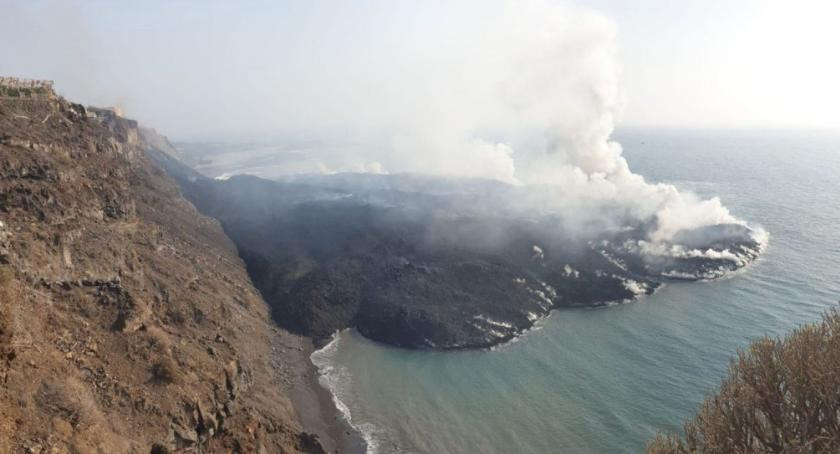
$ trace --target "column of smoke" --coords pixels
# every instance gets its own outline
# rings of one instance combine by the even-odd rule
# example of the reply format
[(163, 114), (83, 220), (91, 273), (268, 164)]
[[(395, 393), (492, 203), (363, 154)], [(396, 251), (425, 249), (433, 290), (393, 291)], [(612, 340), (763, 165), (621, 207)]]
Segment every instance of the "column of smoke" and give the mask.
[[(680, 230), (724, 223), (739, 223), (717, 199), (701, 200), (672, 186), (648, 183), (629, 169), (618, 143), (609, 140), (624, 103), (616, 55), (617, 31), (614, 22), (592, 10), (545, 0), (458, 0), (443, 2), (375, 2), (370, 11), (354, 7), (340, 14), (357, 13), (345, 21), (330, 21), (334, 29), (325, 30), (322, 23), (335, 7), (311, 6), (298, 13), (304, 16), (288, 37), (277, 30), (236, 29), (247, 36), (254, 49), (240, 49), (266, 68), (222, 59), (225, 84), (213, 87), (212, 96), (204, 96), (199, 82), (218, 72), (215, 49), (177, 48), (195, 71), (181, 84), (163, 66), (152, 95), (134, 99), (134, 108), (147, 112), (156, 103), (171, 108), (171, 97), (159, 94), (161, 88), (190, 98), (193, 111), (176, 119), (187, 124), (209, 112), (221, 112), (219, 129), (287, 128), (321, 143), (309, 161), (295, 160), (293, 172), (328, 172), (421, 173), (495, 179), (519, 186), (516, 197), (506, 201), (505, 209), (521, 212), (560, 213), (569, 230), (585, 231), (595, 225), (605, 228), (620, 228), (633, 223), (653, 223), (648, 235), (652, 241), (668, 240)], [(60, 32), (67, 24), (48, 14), (21, 11), (0, 22), (22, 37), (22, 42), (42, 42), (11, 22), (47, 23), (59, 37), (92, 55), (107, 54), (104, 44), (113, 42), (111, 35), (74, 42), (75, 30)], [(58, 80), (60, 86), (94, 100), (104, 87), (73, 83), (80, 71), (91, 69), (66, 62), (64, 49), (51, 39), (38, 46), (39, 62), (56, 62), (63, 67), (34, 74)], [(127, 91), (151, 88), (116, 61), (102, 61), (109, 73), (119, 75)], [(160, 49), (135, 48), (145, 60), (154, 61)], [(336, 128), (350, 132), (336, 139), (330, 135)], [(70, 24), (94, 34), (95, 28)], [(498, 200), (486, 209), (499, 210)]]
[(628, 219), (653, 223), (648, 235), (653, 242), (667, 240), (680, 230), (727, 223), (739, 223), (717, 199), (701, 200), (670, 185), (649, 183), (630, 169), (619, 144), (609, 139), (624, 103), (616, 55), (617, 33), (614, 23), (594, 11), (539, 1), (525, 2), (480, 2), (473, 5), (480, 14), (473, 18), (456, 16), (443, 26), (431, 24), (402, 43), (413, 52), (393, 58), (394, 67), (382, 84), (382, 94), (398, 100), (387, 111), (393, 116), (384, 122), (394, 133), (386, 153), (372, 154), (376, 167), (391, 172), (419, 172), (495, 179), (522, 186), (515, 203), (521, 211), (535, 210), (560, 213), (569, 225), (598, 225), (619, 228)]

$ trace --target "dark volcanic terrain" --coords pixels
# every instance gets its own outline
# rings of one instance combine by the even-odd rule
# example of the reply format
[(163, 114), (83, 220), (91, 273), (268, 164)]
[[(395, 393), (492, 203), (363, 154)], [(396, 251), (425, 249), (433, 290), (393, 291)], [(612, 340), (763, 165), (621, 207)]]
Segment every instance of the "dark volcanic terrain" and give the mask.
[(351, 326), (370, 339), (401, 347), (449, 349), (487, 347), (512, 339), (555, 308), (604, 305), (628, 301), (652, 292), (666, 279), (710, 279), (746, 265), (758, 255), (761, 246), (747, 227), (731, 224), (682, 232), (666, 247), (652, 248), (643, 240), (652, 226), (640, 224), (616, 231), (593, 231), (583, 235), (562, 229), (563, 221), (554, 215), (525, 216), (502, 209), (521, 189), (490, 181), (460, 180), (404, 175), (389, 176), (353, 174), (297, 177), (274, 181), (243, 175), (220, 181), (204, 177), (168, 154), (151, 151), (151, 156), (179, 182), (186, 197), (203, 213), (218, 219), (237, 246), (256, 287), (271, 306), (275, 320), (284, 328), (318, 338), (327, 338), (335, 331)]

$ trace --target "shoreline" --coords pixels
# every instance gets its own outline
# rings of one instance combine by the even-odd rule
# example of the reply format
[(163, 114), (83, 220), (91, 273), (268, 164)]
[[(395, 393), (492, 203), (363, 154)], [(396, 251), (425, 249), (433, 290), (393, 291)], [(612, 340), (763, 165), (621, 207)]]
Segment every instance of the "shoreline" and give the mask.
[(351, 426), (335, 405), (331, 392), (320, 384), (318, 368), (312, 363), (310, 357), (317, 349), (312, 340), (308, 338), (301, 338), (300, 349), (304, 367), (300, 376), (289, 391), (289, 397), (299, 421), (304, 430), (315, 433), (324, 449), (330, 453), (353, 454), (366, 454), (367, 446), (362, 435)]

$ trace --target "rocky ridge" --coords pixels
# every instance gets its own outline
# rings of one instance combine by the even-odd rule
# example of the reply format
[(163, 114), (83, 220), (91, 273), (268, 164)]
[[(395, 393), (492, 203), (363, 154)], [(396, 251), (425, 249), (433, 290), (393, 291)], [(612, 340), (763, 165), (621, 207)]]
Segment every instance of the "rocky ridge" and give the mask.
[[(38, 453), (301, 452), (324, 452), (316, 436), (303, 432), (284, 390), (288, 388), (287, 361), (306, 362), (295, 337), (271, 326), (268, 310), (250, 280), (233, 244), (228, 240), (217, 221), (199, 214), (181, 195), (177, 186), (147, 160), (144, 150), (161, 144), (147, 142), (135, 122), (113, 115), (92, 116), (84, 107), (57, 97), (37, 99), (0, 99), (0, 453)], [(285, 356), (276, 353), (287, 346), (292, 352)]]

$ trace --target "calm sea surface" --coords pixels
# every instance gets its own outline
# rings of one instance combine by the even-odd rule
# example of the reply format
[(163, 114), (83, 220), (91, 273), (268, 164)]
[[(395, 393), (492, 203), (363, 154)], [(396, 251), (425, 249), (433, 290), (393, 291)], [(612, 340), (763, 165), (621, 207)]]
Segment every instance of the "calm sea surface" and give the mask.
[(312, 357), (323, 373), (322, 378), (350, 412), (352, 423), (369, 437), (372, 452), (473, 453), (607, 453), (640, 452), (657, 430), (678, 430), (683, 420), (693, 414), (704, 397), (716, 389), (735, 350), (760, 335), (782, 335), (798, 325), (819, 319), (820, 313), (840, 300), (840, 137), (817, 133), (658, 131), (630, 131), (617, 135), (632, 169), (653, 181), (671, 183), (704, 196), (719, 196), (734, 214), (764, 228), (772, 235), (765, 255), (751, 267), (726, 279), (709, 283), (670, 283), (654, 295), (634, 303), (602, 309), (559, 310), (522, 338), (493, 351), (440, 352), (408, 351), (377, 345), (348, 330), (334, 342)]

